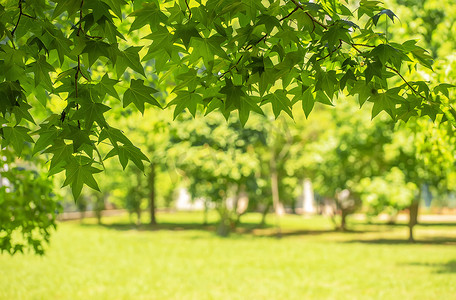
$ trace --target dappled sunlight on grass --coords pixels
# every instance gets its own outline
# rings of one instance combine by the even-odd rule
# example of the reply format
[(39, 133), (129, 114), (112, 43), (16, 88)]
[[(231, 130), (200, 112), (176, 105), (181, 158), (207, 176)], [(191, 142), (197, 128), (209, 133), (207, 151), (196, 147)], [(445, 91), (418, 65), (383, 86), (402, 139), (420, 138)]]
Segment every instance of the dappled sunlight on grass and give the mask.
[(203, 215), (199, 213), (158, 213), (158, 226), (143, 225), (138, 228), (130, 224), (128, 216), (105, 218), (102, 226), (96, 225), (96, 220), (73, 221), (60, 224), (45, 257), (30, 255), (0, 256), (0, 299), (267, 299), (451, 299), (456, 293), (455, 251), (454, 246), (431, 241), (435, 238), (452, 242), (456, 237), (454, 226), (417, 226), (417, 244), (407, 244), (407, 227), (400, 225), (366, 224), (359, 221), (350, 222), (350, 232), (333, 231), (331, 221), (324, 217), (286, 216), (280, 220), (282, 236), (277, 238), (274, 216), (269, 216), (267, 226), (259, 228), (260, 214), (249, 214), (243, 217), (243, 226), (226, 238), (215, 236), (216, 214), (209, 214), (209, 225), (203, 225)]

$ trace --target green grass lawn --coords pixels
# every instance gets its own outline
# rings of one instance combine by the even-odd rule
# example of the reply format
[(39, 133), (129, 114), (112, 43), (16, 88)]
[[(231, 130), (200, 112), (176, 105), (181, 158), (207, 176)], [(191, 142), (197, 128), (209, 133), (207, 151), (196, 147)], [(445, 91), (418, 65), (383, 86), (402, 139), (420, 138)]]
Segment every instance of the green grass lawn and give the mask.
[[(420, 243), (412, 244), (402, 242), (407, 239), (407, 226), (373, 225), (351, 222), (352, 233), (332, 232), (332, 223), (324, 217), (287, 216), (281, 220), (283, 237), (279, 239), (274, 235), (274, 216), (269, 216), (270, 228), (254, 229), (260, 218), (258, 214), (247, 215), (243, 220), (246, 224), (226, 239), (213, 234), (214, 225), (200, 226), (203, 216), (199, 213), (160, 213), (157, 218), (162, 224), (158, 228), (142, 227), (138, 230), (128, 223), (128, 216), (105, 218), (105, 226), (96, 226), (94, 220), (61, 223), (54, 234), (46, 255), (42, 257), (29, 254), (16, 256), (0, 255), (0, 299), (250, 299), (456, 299), (456, 225), (417, 225), (416, 236)], [(216, 216), (212, 215), (210, 219), (214, 223)]]

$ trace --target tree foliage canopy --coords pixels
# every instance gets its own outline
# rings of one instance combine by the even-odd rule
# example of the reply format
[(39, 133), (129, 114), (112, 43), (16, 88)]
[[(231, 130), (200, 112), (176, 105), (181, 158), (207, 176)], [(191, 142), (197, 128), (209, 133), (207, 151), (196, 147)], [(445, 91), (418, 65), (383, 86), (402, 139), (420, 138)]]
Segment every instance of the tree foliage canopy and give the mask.
[(388, 39), (387, 26), (399, 18), (379, 1), (361, 0), (356, 8), (346, 1), (326, 0), (312, 2), (273, 0), (206, 0), (157, 0), (128, 2), (124, 0), (5, 0), (0, 4), (0, 133), (2, 147), (12, 147), (17, 155), (21, 155), (25, 143), (33, 144), (33, 152), (51, 155), (49, 174), (66, 173), (65, 185), (72, 186), (73, 195), (78, 198), (84, 184), (98, 190), (93, 174), (102, 171), (104, 159), (116, 156), (124, 168), (129, 160), (142, 169), (147, 158), (119, 129), (107, 124), (106, 113), (120, 102), (123, 108), (132, 105), (143, 113), (146, 104), (162, 107), (164, 103), (157, 100), (158, 94), (171, 92), (173, 98), (164, 106), (173, 106), (175, 117), (185, 110), (194, 115), (198, 109), (208, 113), (218, 109), (227, 119), (234, 110), (238, 112), (241, 123), (247, 122), (251, 111), (262, 115), (264, 105), (270, 105), (276, 117), (283, 112), (292, 117), (292, 107), (299, 102), (307, 116), (317, 102), (330, 105), (341, 94), (356, 95), (361, 106), (367, 101), (373, 102), (372, 118), (384, 111), (394, 120), (407, 120), (412, 116), (427, 116), (440, 122), (450, 121), (454, 125), (456, 113), (449, 104), (449, 84), (432, 85), (424, 81), (407, 81), (407, 76), (417, 68), (432, 68), (432, 57), (413, 40), (393, 42)]

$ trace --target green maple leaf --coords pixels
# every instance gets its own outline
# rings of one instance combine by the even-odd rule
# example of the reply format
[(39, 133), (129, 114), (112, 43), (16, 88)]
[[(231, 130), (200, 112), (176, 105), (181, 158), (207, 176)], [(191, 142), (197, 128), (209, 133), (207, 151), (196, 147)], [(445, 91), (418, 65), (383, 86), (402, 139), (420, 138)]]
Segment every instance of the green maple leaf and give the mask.
[(89, 130), (91, 129), (94, 122), (96, 122), (101, 127), (107, 126), (106, 121), (103, 114), (111, 108), (101, 103), (95, 103), (88, 99), (84, 98), (81, 98), (77, 100), (80, 105), (79, 109), (74, 113), (73, 118), (78, 120), (85, 119), (85, 128)]
[(84, 1), (84, 8), (92, 9), (93, 18), (96, 23), (100, 18), (105, 17), (109, 20), (111, 20), (112, 16), (110, 12), (109, 13), (110, 6), (106, 3), (102, 1), (98, 0), (92, 0), (88, 1)]
[(444, 83), (437, 85), (434, 89), (434, 93), (441, 93), (447, 97), (448, 98), (450, 98), (448, 89), (451, 88), (455, 88), (456, 86), (456, 85), (445, 83)]
[(35, 124), (35, 122), (32, 116), (29, 111), (32, 107), (32, 106), (27, 103), (23, 102), (18, 102), (17, 105), (13, 106), (12, 112), (15, 116), (17, 124), (19, 124), (22, 119), (25, 119), (29, 121), (34, 124)]
[(83, 144), (92, 145), (92, 141), (90, 139), (90, 131), (88, 130), (82, 130), (74, 126), (69, 126), (70, 131), (65, 137), (65, 139), (68, 139), (73, 141), (73, 152), (76, 153)]
[(343, 27), (343, 24), (342, 24), (338, 22), (334, 24), (336, 25), (330, 27), (322, 36), (321, 41), (326, 41), (327, 43), (328, 51), (330, 52), (334, 51), (338, 48), (341, 43), (341, 41), (344, 41), (349, 42), (350, 41), (349, 30)]
[(204, 62), (207, 67), (210, 62), (214, 61), (214, 54), (222, 58), (229, 59), (228, 55), (225, 52), (220, 46), (223, 41), (225, 41), (225, 38), (218, 36), (213, 36), (209, 38), (192, 38), (190, 44), (193, 48), (192, 59), (196, 60), (202, 56)]
[(22, 88), (19, 82), (3, 81), (5, 82), (0, 83), (0, 112), (4, 115), (8, 112), (10, 111), (11, 107), (15, 105), (17, 97), (18, 98), (25, 98), (25, 96), (23, 92), (22, 93)]
[(425, 115), (429, 116), (430, 119), (434, 122), (435, 122), (437, 114), (438, 114), (441, 112), (434, 107), (430, 105), (424, 104), (421, 110), (421, 116), (425, 116)]
[(374, 75), (380, 79), (383, 79), (382, 72), (383, 68), (384, 69), (383, 65), (380, 61), (376, 61), (372, 63), (368, 63), (366, 68), (364, 72), (365, 76), (366, 82), (367, 83), (371, 82)]
[(388, 62), (389, 62), (394, 65), (397, 69), (400, 69), (403, 60), (409, 60), (407, 56), (391, 46), (386, 44), (381, 44), (377, 46), (370, 52), (370, 56), (378, 57), (378, 58), (383, 65), (384, 65)]
[(307, 88), (304, 92), (300, 98), (302, 99), (302, 107), (306, 117), (307, 119), (314, 106), (315, 102), (315, 101), (311, 88)]
[(65, 167), (66, 171), (66, 179), (64, 182), (63, 186), (71, 185), (73, 195), (75, 200), (79, 198), (81, 192), (84, 184), (98, 191), (100, 190), (97, 183), (92, 174), (98, 173), (103, 171), (96, 168), (91, 165), (91, 163), (84, 164), (80, 165), (77, 159), (74, 159)]
[(118, 31), (116, 26), (112, 21), (105, 19), (104, 18), (102, 25), (101, 24), (99, 28), (101, 28), (108, 41), (113, 44), (117, 43), (117, 37), (121, 38), (121, 39), (125, 40), (125, 37)]
[(59, 16), (66, 11), (67, 13), (68, 11), (68, 17), (70, 17), (78, 11), (81, 5), (81, 0), (58, 0), (54, 1), (57, 3), (52, 16), (52, 20)]
[(128, 3), (124, 0), (103, 0), (101, 1), (105, 2), (119, 19), (122, 19), (122, 7)]
[(131, 145), (132, 144), (130, 140), (125, 136), (121, 130), (111, 127), (106, 127), (100, 132), (98, 143), (106, 139), (109, 139), (114, 147), (117, 146), (117, 143), (120, 142), (125, 145), (129, 144)]
[(173, 92), (183, 88), (187, 89), (189, 91), (193, 91), (199, 83), (200, 78), (198, 77), (197, 70), (195, 69), (189, 69), (187, 72), (177, 75), (176, 78), (178, 80), (179, 84), (178, 84), (174, 87)]
[(96, 87), (102, 96), (103, 95), (107, 94), (120, 100), (120, 98), (115, 88), (114, 87), (119, 81), (114, 79), (110, 79), (108, 75), (109, 74), (105, 74), (96, 86)]
[(315, 101), (326, 105), (333, 106), (333, 102), (332, 104), (331, 100), (326, 93), (320, 90), (317, 90), (315, 94)]
[(238, 109), (239, 113), (239, 118), (242, 126), (245, 126), (246, 123), (249, 118), (250, 112), (253, 111), (261, 115), (264, 115), (264, 113), (257, 103), (254, 99), (253, 97), (247, 97), (249, 96), (245, 97), (241, 97), (240, 105)]
[(176, 97), (166, 106), (168, 107), (174, 105), (176, 105), (173, 118), (175, 119), (179, 114), (187, 108), (190, 113), (195, 117), (196, 115), (197, 104), (202, 104), (202, 96), (194, 92), (184, 91), (177, 91), (176, 93), (175, 91)]
[(134, 71), (139, 73), (145, 77), (144, 69), (140, 61), (140, 58), (138, 53), (142, 48), (141, 46), (137, 47), (132, 46), (123, 51), (120, 52), (120, 54), (117, 58), (116, 67), (117, 73), (118, 75), (123, 74), (126, 68), (129, 67)]
[(193, 38), (201, 38), (200, 34), (196, 28), (196, 23), (194, 22), (190, 22), (184, 25), (180, 25), (176, 26), (176, 30), (174, 36), (174, 40), (179, 39), (180, 39), (187, 49), (189, 48), (190, 40)]
[(255, 19), (259, 12), (263, 11), (265, 9), (261, 2), (262, 1), (254, 0), (243, 0), (242, 3), (244, 4), (245, 8), (247, 14), (252, 20)]
[(264, 97), (264, 103), (271, 103), (274, 115), (275, 115), (276, 119), (280, 114), (283, 111), (288, 114), (292, 119), (293, 117), (292, 112), (290, 108), (291, 106), (291, 102), (288, 98), (285, 91), (281, 90), (276, 90), (275, 92)]
[(397, 88), (386, 91), (383, 93), (379, 93), (374, 95), (370, 97), (370, 101), (374, 103), (372, 110), (372, 119), (376, 116), (382, 111), (384, 111), (390, 115), (393, 120), (397, 119), (396, 118), (396, 104), (397, 104), (406, 100), (397, 94), (398, 90)]
[(358, 94), (358, 99), (360, 107), (361, 108), (366, 101), (367, 100), (373, 95), (373, 91), (377, 92), (376, 91), (371, 85), (367, 84), (363, 81), (357, 81), (354, 85), (354, 87), (350, 90), (349, 94), (352, 95)]
[(113, 61), (115, 61), (115, 56), (114, 58), (111, 54), (111, 45), (105, 42), (101, 41), (100, 41), (91, 40), (86, 42), (84, 49), (83, 48), (82, 53), (87, 53), (89, 58), (89, 66), (92, 66), (99, 57), (103, 56)]
[(418, 47), (420, 49), (416, 49), (412, 51), (413, 56), (424, 66), (430, 69), (430, 70), (434, 70), (432, 68), (433, 60), (432, 56), (429, 55), (428, 51)]
[(58, 173), (63, 171), (63, 167), (67, 161), (69, 161), (72, 157), (73, 150), (71, 145), (67, 145), (62, 139), (54, 139), (51, 147), (47, 148), (43, 153), (52, 153), (53, 155), (51, 162), (49, 171), (49, 175)]
[(394, 17), (399, 18), (389, 9), (384, 9), (377, 14), (372, 17), (372, 21), (376, 26), (381, 15), (385, 15), (389, 17), (393, 22), (394, 24)]
[(167, 28), (162, 26), (159, 26), (155, 31), (148, 35), (143, 38), (144, 39), (148, 39), (153, 41), (151, 45), (149, 45), (148, 50), (148, 52), (146, 56), (152, 54), (157, 51), (164, 50), (171, 56), (173, 51), (173, 35), (169, 32)]
[(338, 81), (336, 75), (336, 71), (332, 70), (327, 72), (322, 71), (320, 72), (316, 75), (316, 79), (315, 90), (321, 90), (325, 92), (330, 97), (328, 98), (332, 98), (335, 92), (338, 85)]
[(112, 157), (117, 155), (122, 166), (124, 170), (128, 163), (128, 160), (131, 160), (140, 170), (144, 170), (144, 166), (143, 161), (149, 162), (149, 159), (142, 153), (140, 149), (131, 144), (126, 144), (124, 145), (120, 145), (114, 148), (106, 155), (105, 159)]
[(157, 3), (153, 2), (151, 3), (143, 3), (143, 7), (141, 9), (137, 10), (130, 15), (131, 16), (135, 17), (133, 22), (130, 28), (129, 32), (142, 28), (146, 25), (150, 25), (151, 29), (155, 31), (161, 22), (166, 22), (167, 18), (165, 14), (161, 12), (160, 8)]
[(271, 33), (275, 26), (277, 29), (281, 29), (281, 25), (279, 21), (276, 17), (270, 15), (264, 14), (263, 14), (258, 17), (258, 21), (257, 25), (264, 24), (268, 33)]
[(31, 131), (27, 128), (20, 126), (15, 126), (13, 127), (2, 127), (3, 132), (4, 136), (4, 140), (5, 140), (7, 145), (12, 145), (13, 148), (19, 157), (21, 155), (25, 142), (34, 143), (34, 141), (27, 132)]
[(45, 23), (42, 29), (42, 35), (40, 38), (49, 50), (52, 49), (56, 49), (59, 59), (60, 63), (63, 64), (64, 60), (64, 56), (69, 56), (70, 51), (71, 53), (70, 47), (72, 44), (71, 40), (65, 37), (61, 30), (57, 29), (53, 26)]
[(41, 151), (45, 149), (49, 146), (54, 144), (54, 140), (58, 137), (59, 131), (55, 126), (47, 126), (42, 124), (40, 129), (34, 132), (33, 134), (37, 134), (40, 136), (39, 137), (35, 143), (34, 148), (32, 153), (34, 154)]
[(32, 71), (33, 70), (35, 81), (35, 86), (37, 86), (41, 83), (44, 83), (48, 89), (52, 89), (53, 85), (53, 84), (50, 78), (49, 72), (55, 72), (55, 70), (53, 66), (49, 64), (46, 60), (46, 57), (42, 55), (39, 55), (38, 59), (34, 62), (29, 65), (28, 65)]
[(144, 105), (146, 102), (161, 108), (161, 106), (158, 101), (151, 95), (158, 92), (157, 90), (151, 87), (144, 85), (144, 80), (135, 79), (131, 80), (130, 88), (124, 93), (123, 100), (123, 108), (127, 107), (130, 103), (134, 103), (134, 104), (138, 109), (141, 113), (144, 113), (145, 106)]
[(230, 110), (234, 108), (239, 108), (240, 106), (241, 97), (245, 96), (245, 93), (243, 89), (244, 87), (240, 85), (233, 85), (232, 81), (229, 79), (226, 80), (226, 84), (221, 90), (220, 88), (220, 93), (226, 95), (225, 108), (226, 110)]

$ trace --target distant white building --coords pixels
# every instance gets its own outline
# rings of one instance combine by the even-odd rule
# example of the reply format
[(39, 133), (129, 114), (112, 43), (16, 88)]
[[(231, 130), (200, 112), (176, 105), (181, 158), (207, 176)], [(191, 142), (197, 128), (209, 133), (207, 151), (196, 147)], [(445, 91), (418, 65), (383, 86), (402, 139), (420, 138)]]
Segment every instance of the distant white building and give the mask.
[(315, 200), (312, 183), (310, 179), (304, 179), (302, 182), (302, 194), (298, 197), (297, 201), (296, 210), (298, 213), (307, 214), (313, 214), (317, 212), (316, 206), (315, 204)]
[(178, 210), (204, 210), (205, 206), (204, 199), (199, 198), (192, 200), (190, 194), (186, 188), (181, 187), (179, 190), (178, 196), (175, 203), (175, 208)]

